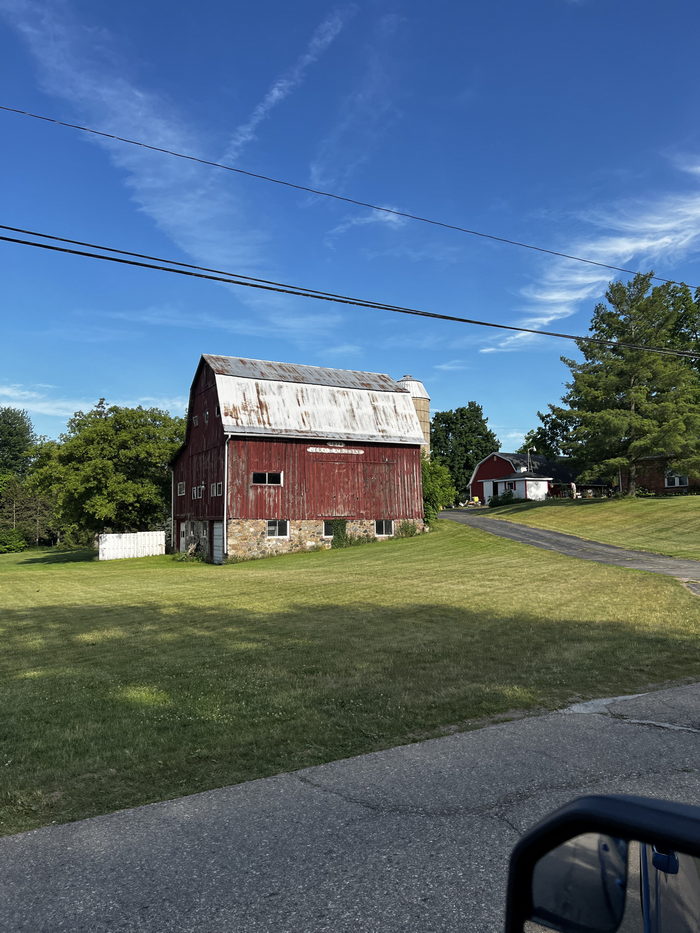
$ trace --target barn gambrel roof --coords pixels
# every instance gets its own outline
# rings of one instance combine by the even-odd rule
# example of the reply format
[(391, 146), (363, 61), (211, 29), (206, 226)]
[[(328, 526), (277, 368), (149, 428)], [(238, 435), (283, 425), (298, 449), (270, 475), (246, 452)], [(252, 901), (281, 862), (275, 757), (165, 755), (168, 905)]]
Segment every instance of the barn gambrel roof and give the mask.
[(318, 439), (365, 443), (372, 442), (421, 445), (425, 442), (410, 393), (388, 375), (241, 358), (204, 355), (201, 360), (214, 372), (223, 429), (228, 434)]

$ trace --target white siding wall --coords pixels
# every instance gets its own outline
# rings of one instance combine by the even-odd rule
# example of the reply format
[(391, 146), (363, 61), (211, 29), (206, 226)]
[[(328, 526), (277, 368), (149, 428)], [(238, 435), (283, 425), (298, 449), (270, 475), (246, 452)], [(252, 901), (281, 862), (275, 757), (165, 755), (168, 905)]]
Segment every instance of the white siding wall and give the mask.
[(99, 560), (107, 560), (160, 555), (165, 553), (165, 531), (155, 531), (147, 532), (116, 534), (103, 534), (99, 536)]

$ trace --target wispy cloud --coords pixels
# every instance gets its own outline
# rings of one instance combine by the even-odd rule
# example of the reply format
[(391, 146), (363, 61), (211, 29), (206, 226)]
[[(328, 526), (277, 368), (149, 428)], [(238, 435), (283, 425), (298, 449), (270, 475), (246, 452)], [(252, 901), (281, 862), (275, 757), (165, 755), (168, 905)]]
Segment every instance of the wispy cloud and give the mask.
[[(138, 128), (148, 127), (148, 141), (155, 146), (203, 155), (200, 138), (171, 100), (138, 86), (130, 76), (130, 63), (121, 60), (108, 32), (77, 21), (67, 2), (46, 3), (35, 0), (0, 0), (0, 12), (25, 40), (35, 60), (41, 87), (48, 93), (67, 102), (79, 112), (81, 118), (107, 132), (128, 136), (139, 136)], [(135, 203), (178, 247), (198, 261), (221, 266), (256, 268), (266, 236), (243, 222), (241, 206), (233, 198), (227, 181), (204, 167), (153, 152), (95, 137), (92, 141), (108, 152), (111, 161), (124, 175), (124, 181)]]
[(274, 108), (280, 104), (302, 84), (307, 70), (316, 63), (342, 30), (347, 20), (355, 11), (355, 6), (332, 12), (316, 29), (306, 49), (289, 70), (276, 79), (248, 119), (235, 130), (224, 155), (224, 161), (234, 161), (239, 157), (242, 150), (247, 144), (256, 138), (256, 131), (261, 123), (266, 120)]
[(394, 70), (394, 57), (390, 54), (402, 21), (398, 15), (386, 14), (377, 20), (362, 57), (363, 71), (357, 86), (341, 103), (335, 123), (320, 143), (315, 156), (310, 165), (310, 180), (313, 187), (340, 190), (359, 167), (368, 160), (379, 142), (389, 131), (398, 115), (394, 102), (394, 91), (397, 80)]
[(333, 311), (317, 314), (303, 311), (290, 302), (285, 308), (269, 310), (264, 319), (238, 311), (216, 314), (208, 312), (183, 310), (169, 306), (155, 306), (139, 309), (103, 313), (102, 317), (161, 329), (165, 327), (199, 331), (206, 328), (243, 336), (248, 336), (296, 340), (299, 334), (315, 338), (328, 337), (343, 320), (342, 315)]
[(353, 344), (348, 343), (327, 347), (322, 351), (324, 356), (354, 356), (362, 352), (363, 347)]
[[(99, 399), (73, 398), (50, 394), (43, 384), (37, 383), (30, 385), (18, 384), (0, 385), (0, 405), (25, 410), (31, 414), (55, 417), (65, 420), (76, 412), (90, 410)], [(168, 397), (142, 396), (133, 398), (119, 399), (108, 399), (107, 404), (128, 407), (140, 406), (161, 408), (175, 415), (182, 415), (187, 405), (187, 399), (183, 396)]]
[[(405, 226), (408, 218), (378, 210), (374, 210), (369, 213), (365, 213), (347, 217), (337, 225), (328, 231), (324, 240), (327, 246), (333, 247), (336, 239), (343, 234), (356, 227), (365, 227), (369, 225), (379, 225), (391, 229), (399, 229)], [(391, 211), (397, 208), (390, 207)]]
[(440, 364), (436, 364), (434, 368), (437, 370), (447, 372), (464, 370), (469, 368), (465, 361), (458, 359), (450, 360)]
[[(141, 127), (148, 127), (148, 141), (155, 146), (210, 157), (214, 142), (203, 137), (171, 99), (140, 87), (131, 76), (130, 64), (121, 58), (109, 33), (78, 21), (67, 0), (46, 3), (41, 0), (0, 0), (0, 15), (23, 37), (34, 59), (42, 88), (48, 93), (69, 103), (84, 121), (113, 134), (139, 137)], [(270, 236), (251, 216), (250, 206), (234, 191), (227, 176), (200, 165), (96, 137), (92, 141), (107, 151), (111, 161), (120, 172), (135, 204), (178, 248), (199, 263), (249, 274), (274, 272)], [(248, 120), (237, 129), (228, 148), (229, 157), (242, 149), (274, 107), (300, 86), (309, 67), (321, 56), (341, 30), (353, 7), (327, 15), (292, 68), (274, 83)], [(319, 322), (314, 325), (315, 311), (299, 315), (279, 296), (250, 294), (238, 290), (236, 300), (256, 313), (258, 324), (241, 322), (236, 332), (293, 335), (302, 340), (313, 327), (326, 333), (333, 318), (324, 312), (318, 313)]]
[(524, 440), (526, 431), (509, 428), (501, 428), (497, 425), (490, 425), (491, 428), (500, 440), (502, 446), (509, 450), (514, 450), (521, 446)]
[[(695, 183), (689, 192), (635, 201), (621, 202), (611, 207), (591, 209), (580, 216), (580, 220), (589, 226), (591, 233), (564, 246), (564, 251), (606, 264), (645, 271), (662, 263), (673, 264), (700, 251), (700, 192)], [(517, 325), (545, 330), (555, 322), (575, 314), (584, 304), (592, 309), (593, 304), (601, 299), (610, 280), (626, 276), (612, 270), (562, 259), (547, 259), (544, 271), (538, 280), (522, 290), (523, 300)], [(523, 350), (542, 338), (526, 334), (514, 334), (505, 338), (494, 338), (494, 345), (482, 348), (481, 353)], [(688, 161), (684, 167), (685, 173), (695, 179), (700, 173), (700, 160)]]
[(432, 262), (444, 265), (450, 265), (462, 260), (464, 256), (464, 247), (437, 241), (423, 243), (419, 245), (404, 242), (395, 244), (385, 248), (379, 249), (364, 247), (361, 253), (370, 260), (391, 258), (419, 263)]

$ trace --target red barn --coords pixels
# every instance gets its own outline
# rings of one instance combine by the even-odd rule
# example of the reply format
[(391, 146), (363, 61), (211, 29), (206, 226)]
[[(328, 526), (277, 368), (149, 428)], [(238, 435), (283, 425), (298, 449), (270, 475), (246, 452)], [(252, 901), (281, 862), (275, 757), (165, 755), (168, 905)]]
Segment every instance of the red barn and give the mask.
[(429, 399), (421, 383), (408, 376), (397, 382), (387, 375), (228, 357), (203, 355), (190, 391), (186, 440), (173, 461), (173, 539), (181, 552), (194, 546), (217, 563), (229, 556), (261, 556), (330, 543), (332, 519), (345, 519), (350, 534), (383, 537), (392, 535), (398, 523), (408, 520), (423, 529), (421, 450), (429, 441)]

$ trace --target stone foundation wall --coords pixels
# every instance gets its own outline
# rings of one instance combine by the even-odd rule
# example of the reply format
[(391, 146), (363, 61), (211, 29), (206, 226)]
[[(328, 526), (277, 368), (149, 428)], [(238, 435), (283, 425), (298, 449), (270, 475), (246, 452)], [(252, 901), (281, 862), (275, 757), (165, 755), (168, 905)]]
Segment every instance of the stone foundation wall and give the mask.
[[(272, 556), (277, 554), (314, 549), (320, 547), (330, 547), (331, 539), (323, 536), (324, 521), (320, 520), (289, 520), (289, 536), (284, 538), (267, 537), (267, 519), (228, 519), (228, 557), (253, 558)], [(375, 539), (375, 520), (347, 520), (348, 535)], [(427, 530), (424, 521), (409, 519), (421, 533)], [(403, 519), (395, 519), (394, 530), (396, 530)], [(382, 536), (378, 540), (386, 540)]]

